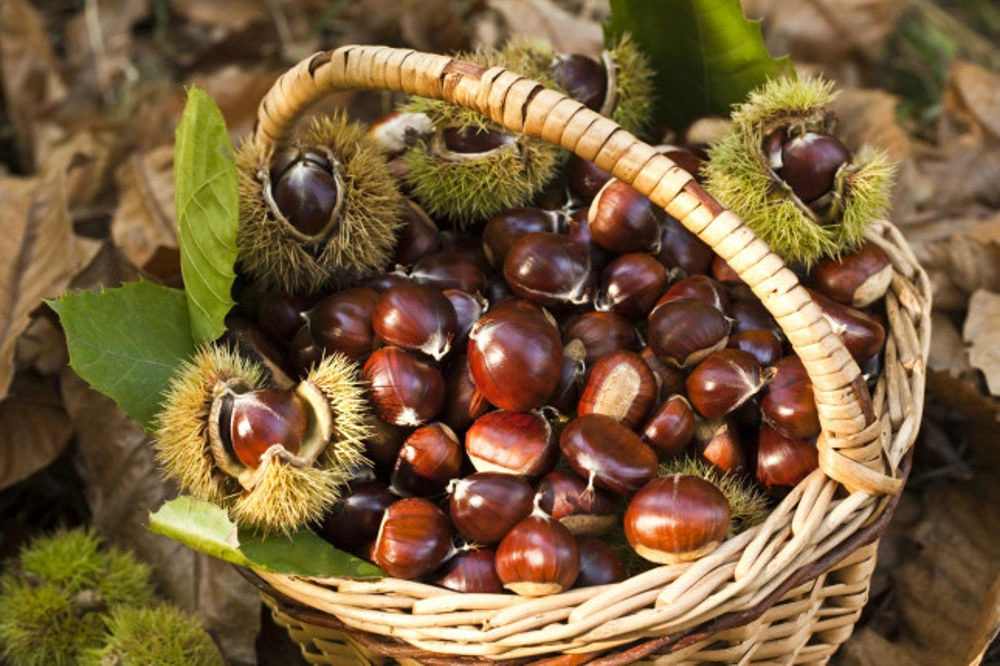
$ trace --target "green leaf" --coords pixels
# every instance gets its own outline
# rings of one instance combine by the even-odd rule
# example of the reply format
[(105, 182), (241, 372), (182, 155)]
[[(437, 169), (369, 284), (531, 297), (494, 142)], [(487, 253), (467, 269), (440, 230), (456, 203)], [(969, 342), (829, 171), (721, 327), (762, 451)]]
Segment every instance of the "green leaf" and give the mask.
[(188, 309), (184, 292), (141, 280), (98, 292), (84, 291), (66, 294), (49, 304), (58, 314), (66, 334), (71, 367), (95, 389), (115, 400), (127, 413), (149, 430), (169, 380), (179, 363), (190, 356), (195, 348), (188, 319)]
[(233, 305), (231, 289), (235, 277), (236, 243), (239, 198), (238, 181), (229, 135), (222, 115), (214, 101), (202, 90), (193, 87), (188, 90), (187, 103), (176, 131), (174, 166), (175, 195), (182, 274), (187, 295), (192, 335), (198, 344), (219, 338), (225, 329), (224, 318)]
[(759, 21), (746, 20), (738, 0), (674, 0), (667, 2), (652, 3), (647, 0), (611, 0), (611, 18), (605, 29), (606, 40), (610, 41), (630, 32), (642, 51), (647, 54), (656, 73), (656, 118), (679, 131), (696, 119), (708, 115), (729, 115), (732, 105), (744, 101), (749, 92), (763, 84), (768, 78), (795, 73), (787, 57), (772, 59), (764, 46)]
[(239, 528), (228, 517), (224, 509), (212, 503), (187, 496), (180, 496), (163, 504), (157, 511), (150, 514), (149, 531), (169, 537), (191, 548), (237, 565), (278, 573), (317, 576), (384, 577), (384, 572), (376, 566), (335, 548), (312, 532), (305, 529), (289, 537), (277, 536), (262, 538)]

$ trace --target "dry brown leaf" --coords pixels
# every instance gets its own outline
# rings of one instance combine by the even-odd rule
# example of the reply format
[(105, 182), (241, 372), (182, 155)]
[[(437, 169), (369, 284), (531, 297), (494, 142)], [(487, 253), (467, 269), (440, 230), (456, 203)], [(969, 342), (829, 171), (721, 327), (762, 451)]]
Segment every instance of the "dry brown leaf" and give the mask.
[(40, 316), (34, 318), (19, 338), (16, 352), (17, 368), (32, 368), (42, 374), (54, 374), (60, 371), (68, 362), (68, 355), (64, 336), (61, 328), (52, 317)]
[(65, 99), (68, 91), (58, 74), (57, 59), (49, 41), (43, 16), (26, 0), (4, 0), (0, 5), (0, 76), (7, 115), (14, 130), (14, 137), (22, 166), (29, 171), (33, 168), (33, 150), (36, 143), (37, 124), (54, 106)]
[(928, 370), (945, 372), (953, 377), (957, 377), (971, 369), (968, 360), (966, 346), (958, 329), (947, 315), (936, 310), (932, 314), (930, 351), (928, 361)]
[(557, 51), (565, 53), (579, 53), (597, 57), (603, 52), (603, 36), (601, 27), (597, 22), (572, 14), (550, 0), (492, 0), (489, 4), (491, 8), (500, 12), (506, 23), (510, 34), (539, 38), (548, 41)]
[(284, 70), (279, 69), (230, 65), (210, 71), (198, 73), (190, 79), (189, 83), (205, 90), (219, 106), (231, 136), (236, 141), (250, 133), (256, 120), (257, 107), (263, 97)]
[(963, 329), (963, 338), (970, 345), (968, 355), (970, 364), (983, 372), (990, 392), (995, 396), (1000, 395), (1000, 294), (984, 290), (978, 290), (972, 294), (969, 303), (968, 312)]
[(159, 589), (172, 601), (197, 615), (219, 643), (229, 663), (256, 664), (255, 639), (259, 631), (260, 594), (229, 564), (192, 550), (179, 543), (148, 531), (146, 527), (149, 512), (158, 508), (164, 500), (175, 495), (177, 490), (162, 481), (154, 463), (150, 438), (140, 425), (115, 406), (112, 400), (89, 388), (85, 382), (67, 368), (61, 375), (62, 394), (78, 440), (77, 466), (83, 479), (95, 529), (107, 539), (131, 550), (152, 566)]
[(970, 116), (987, 132), (995, 139), (1000, 139), (1000, 75), (975, 64), (955, 59), (950, 66), (948, 84), (942, 104), (947, 112), (956, 115), (960, 114)]
[(851, 89), (842, 91), (831, 106), (837, 117), (837, 135), (854, 151), (866, 143), (885, 149), (893, 160), (900, 161), (909, 157), (912, 152), (911, 140), (907, 132), (896, 123), (896, 111), (899, 101), (898, 97), (882, 90), (872, 89)]
[(176, 250), (178, 246), (174, 199), (173, 168), (174, 149), (172, 145), (164, 145), (147, 152), (136, 151), (116, 170), (115, 175), (120, 199), (111, 221), (111, 231), (114, 242), (135, 266), (148, 271), (150, 262), (160, 249)]
[(69, 419), (62, 406), (60, 397), (49, 382), (25, 374), (20, 376), (12, 383), (10, 396), (0, 402), (0, 490), (28, 477), (52, 463), (65, 449), (73, 434)]
[(262, 21), (270, 21), (271, 17), (266, 0), (215, 0), (211, 2), (205, 2), (201, 0), (170, 0), (170, 10), (188, 21), (205, 24), (228, 32), (242, 30), (252, 23)]
[(912, 248), (918, 260), (929, 274), (933, 290), (934, 308), (943, 311), (961, 311), (966, 309), (970, 295), (979, 288), (1000, 293), (1000, 245), (993, 243), (982, 243), (963, 235), (954, 235), (949, 238), (927, 240), (910, 240)]
[(762, 18), (766, 44), (773, 54), (789, 54), (797, 61), (828, 64), (834, 64), (860, 56), (870, 62), (877, 61), (884, 49), (887, 39), (893, 32), (906, 3), (902, 0), (808, 0), (792, 3), (779, 0), (741, 0), (746, 14), (754, 18)]
[(399, 19), (400, 33), (408, 45), (419, 50), (435, 53), (451, 53), (465, 49), (469, 43), (469, 36), (467, 28), (461, 17), (456, 12), (456, 4), (448, 0), (406, 0)]

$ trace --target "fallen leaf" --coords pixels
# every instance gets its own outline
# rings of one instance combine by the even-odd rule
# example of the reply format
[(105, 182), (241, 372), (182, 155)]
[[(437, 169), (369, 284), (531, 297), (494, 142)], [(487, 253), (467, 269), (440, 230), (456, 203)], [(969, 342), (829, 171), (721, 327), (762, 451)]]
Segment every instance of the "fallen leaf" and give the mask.
[(31, 368), (44, 375), (54, 374), (60, 371), (68, 362), (68, 355), (64, 336), (60, 327), (52, 318), (45, 316), (36, 316), (29, 324), (18, 340), (16, 356), (18, 368)]
[(176, 488), (162, 480), (154, 462), (150, 436), (108, 398), (89, 388), (84, 381), (67, 368), (60, 377), (66, 408), (75, 429), (78, 443), (77, 466), (85, 482), (94, 527), (105, 538), (131, 550), (153, 567), (158, 588), (171, 600), (189, 611), (196, 613), (220, 645), (228, 663), (256, 664), (255, 639), (260, 627), (260, 594), (229, 564), (192, 550), (172, 540), (149, 532), (146, 528), (150, 511), (157, 509), (165, 499), (176, 495)]
[(558, 52), (583, 54), (598, 58), (603, 50), (603, 34), (599, 23), (575, 15), (550, 0), (491, 0), (490, 7), (501, 13), (511, 34), (538, 38), (548, 41)]
[(967, 317), (963, 329), (963, 338), (969, 345), (969, 363), (983, 372), (991, 394), (995, 396), (1000, 395), (1000, 294), (978, 289), (970, 298)]
[(836, 135), (851, 149), (857, 151), (862, 145), (869, 144), (884, 149), (894, 161), (900, 161), (909, 157), (912, 153), (911, 139), (908, 134), (896, 121), (896, 111), (899, 101), (898, 97), (882, 90), (874, 89), (848, 89), (842, 91), (829, 108), (837, 115)]
[(966, 347), (961, 334), (948, 315), (939, 311), (932, 311), (930, 352), (928, 359), (928, 368), (933, 371), (948, 372), (952, 377), (957, 377), (970, 369)]
[[(283, 69), (230, 65), (193, 75), (188, 83), (204, 89), (219, 107), (225, 119), (228, 130), (235, 143), (252, 131), (256, 120), (257, 108), (261, 100), (282, 73)], [(185, 99), (181, 97), (178, 101), (182, 108)]]
[(400, 33), (408, 45), (419, 50), (435, 53), (452, 53), (468, 48), (469, 36), (467, 28), (461, 17), (456, 12), (456, 4), (448, 0), (406, 0), (399, 19)]
[[(112, 239), (133, 265), (150, 273), (150, 264), (159, 251), (166, 249), (177, 250), (178, 244), (174, 200), (173, 171), (173, 144), (167, 144), (149, 151), (134, 151), (114, 173), (120, 199), (111, 222)], [(170, 274), (175, 274), (179, 269), (179, 263)]]
[(928, 273), (932, 284), (934, 308), (943, 311), (961, 311), (966, 309), (970, 295), (979, 288), (1000, 293), (1000, 245), (993, 243), (982, 243), (960, 234), (949, 237), (925, 241), (911, 239), (910, 244), (918, 260)]
[(62, 406), (60, 397), (49, 382), (25, 373), (18, 376), (11, 386), (11, 394), (0, 402), (0, 489), (13, 485), (49, 465), (64, 451), (73, 435), (69, 420)]
[(188, 21), (205, 24), (226, 31), (240, 31), (253, 22), (272, 20), (266, 0), (216, 0), (212, 2), (204, 2), (200, 0), (170, 0), (169, 4), (171, 11)]
[(1000, 75), (978, 65), (960, 60), (954, 60), (950, 67), (948, 84), (942, 104), (949, 113), (967, 115), (975, 119), (982, 128), (996, 139), (1000, 139)]
[(0, 75), (7, 116), (14, 130), (14, 140), (22, 168), (27, 172), (33, 171), (37, 123), (56, 105), (67, 97), (67, 90), (59, 74), (58, 61), (48, 37), (44, 18), (40, 12), (25, 0), (6, 0), (0, 4)]

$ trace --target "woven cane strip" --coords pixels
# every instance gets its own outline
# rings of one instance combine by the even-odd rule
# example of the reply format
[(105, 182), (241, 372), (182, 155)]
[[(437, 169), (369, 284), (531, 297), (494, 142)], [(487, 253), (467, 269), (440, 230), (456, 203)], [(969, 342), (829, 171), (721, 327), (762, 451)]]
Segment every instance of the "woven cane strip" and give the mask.
[[(898, 231), (886, 221), (873, 224), (868, 236), (886, 250), (895, 270), (887, 303), (889, 333), (884, 370), (873, 393), (871, 405), (858, 368), (793, 273), (732, 213), (723, 209), (678, 166), (607, 119), (564, 96), (500, 68), (486, 69), (446, 57), (383, 47), (347, 47), (310, 57), (281, 77), (259, 107), (257, 138), (272, 145), (287, 139), (298, 116), (329, 91), (351, 88), (387, 89), (447, 100), (477, 109), (503, 125), (570, 149), (641, 191), (694, 232), (735, 269), (774, 316), (806, 366), (814, 385), (823, 431), (819, 444), (821, 468), (790, 493), (763, 524), (729, 541), (695, 563), (654, 569), (617, 585), (578, 590), (531, 601), (506, 595), (464, 595), (417, 583), (387, 579), (375, 582), (334, 579), (322, 580), (260, 574), (272, 589), (367, 634), (401, 638), (433, 663), (438, 655), (478, 656), (516, 660), (542, 654), (601, 651), (651, 636), (647, 645), (628, 649), (609, 663), (633, 663), (625, 659), (707, 623), (760, 606), (779, 593), (788, 598), (807, 583), (782, 593), (786, 579), (834, 555), (885, 508), (875, 495), (898, 493), (897, 465), (912, 444), (921, 416), (925, 362), (929, 346), (929, 281)], [(781, 602), (752, 622), (766, 624), (783, 608), (789, 613), (776, 636), (809, 637), (808, 617), (836, 617), (830, 625), (842, 630), (852, 613), (823, 614)], [(743, 631), (744, 655), (770, 654), (768, 633)], [(833, 499), (840, 484), (855, 492), (846, 498)], [(821, 575), (811, 585), (822, 585)]]

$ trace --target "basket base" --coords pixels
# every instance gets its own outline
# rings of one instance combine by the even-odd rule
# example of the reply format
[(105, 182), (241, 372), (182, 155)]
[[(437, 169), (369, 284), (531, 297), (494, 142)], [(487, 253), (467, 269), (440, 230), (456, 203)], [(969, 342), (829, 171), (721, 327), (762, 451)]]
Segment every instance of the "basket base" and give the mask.
[(434, 656), (392, 639), (356, 631), (345, 626), (335, 627), (326, 615), (321, 626), (288, 614), (276, 599), (262, 591), (262, 597), (277, 624), (284, 627), (309, 663), (331, 666), (436, 666), (442, 664), (533, 664), (551, 666), (565, 666), (587, 663), (608, 665), (629, 664), (644, 666), (731, 664), (825, 664), (850, 636), (868, 599), (871, 576), (875, 568), (878, 541), (856, 550), (829, 570), (787, 591), (785, 595), (758, 617), (744, 624), (705, 636), (697, 636), (665, 645), (652, 655), (640, 656), (631, 650), (611, 654), (575, 655), (529, 660), (496, 661), (472, 658)]

